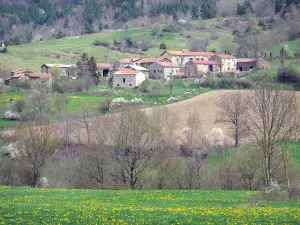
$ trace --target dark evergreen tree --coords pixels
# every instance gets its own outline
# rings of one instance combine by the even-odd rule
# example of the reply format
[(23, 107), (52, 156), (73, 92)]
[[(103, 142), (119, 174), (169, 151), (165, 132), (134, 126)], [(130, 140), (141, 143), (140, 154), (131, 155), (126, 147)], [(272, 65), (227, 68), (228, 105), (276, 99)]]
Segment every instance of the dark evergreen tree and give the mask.
[(210, 19), (215, 17), (216, 15), (216, 0), (205, 0), (202, 5), (201, 10), (201, 14), (203, 19)]
[(191, 9), (191, 14), (192, 20), (195, 20), (199, 19), (199, 9), (197, 5), (193, 5)]

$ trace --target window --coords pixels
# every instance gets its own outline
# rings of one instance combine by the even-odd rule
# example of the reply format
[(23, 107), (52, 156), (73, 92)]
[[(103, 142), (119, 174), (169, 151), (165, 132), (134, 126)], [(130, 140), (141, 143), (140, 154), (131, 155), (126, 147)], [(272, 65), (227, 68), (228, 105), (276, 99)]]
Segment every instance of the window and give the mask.
[(190, 58), (190, 61), (194, 60), (192, 59), (194, 58)]
[(199, 60), (199, 58), (196, 58), (196, 60)]
[(154, 73), (156, 73), (156, 70), (154, 70)]
[(123, 83), (127, 82), (126, 81), (125, 77), (124, 79), (123, 77)]
[(228, 69), (229, 70), (230, 70), (229, 66)]
[(201, 58), (202, 62), (204, 59), (205, 58)]
[(120, 86), (118, 83), (117, 86)]
[(132, 86), (132, 84), (129, 85)]

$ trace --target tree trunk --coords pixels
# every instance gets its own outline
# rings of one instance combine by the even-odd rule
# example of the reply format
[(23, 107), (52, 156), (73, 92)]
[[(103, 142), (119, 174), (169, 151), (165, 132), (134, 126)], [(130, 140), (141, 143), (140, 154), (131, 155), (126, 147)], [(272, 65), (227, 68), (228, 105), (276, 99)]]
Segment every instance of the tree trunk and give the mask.
[(36, 169), (34, 169), (33, 180), (33, 186), (34, 188), (38, 188), (38, 170)]
[(239, 133), (238, 128), (236, 125), (235, 134), (235, 146), (238, 147), (239, 145)]

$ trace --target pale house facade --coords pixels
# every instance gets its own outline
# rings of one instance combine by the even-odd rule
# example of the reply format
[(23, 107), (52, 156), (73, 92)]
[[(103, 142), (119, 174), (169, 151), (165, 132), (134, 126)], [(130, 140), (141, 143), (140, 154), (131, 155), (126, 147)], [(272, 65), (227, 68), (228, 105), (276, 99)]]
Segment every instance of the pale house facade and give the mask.
[(183, 68), (186, 64), (187, 63), (194, 60), (209, 60), (212, 56), (216, 55), (215, 53), (211, 52), (199, 52), (181, 51), (165, 51), (159, 56), (165, 58), (166, 58), (179, 65)]
[(168, 80), (172, 77), (170, 76), (175, 76), (180, 70), (180, 66), (177, 64), (170, 62), (156, 62), (152, 64), (151, 65), (149, 68), (149, 77), (153, 79), (159, 79)]
[(218, 61), (216, 62), (220, 63), (221, 68), (221, 72), (231, 71), (235, 71), (237, 68), (237, 58), (235, 56), (222, 54), (219, 54), (212, 57), (211, 56), (211, 60)]

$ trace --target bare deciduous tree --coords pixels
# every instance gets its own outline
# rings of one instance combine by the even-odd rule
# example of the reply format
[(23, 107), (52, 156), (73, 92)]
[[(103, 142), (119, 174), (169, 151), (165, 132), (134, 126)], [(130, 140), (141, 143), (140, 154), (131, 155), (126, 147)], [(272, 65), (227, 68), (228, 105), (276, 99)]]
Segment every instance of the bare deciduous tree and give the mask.
[(113, 141), (115, 144), (115, 149), (113, 153), (113, 157), (116, 163), (116, 169), (113, 174), (116, 179), (120, 181), (125, 185), (129, 185), (130, 188), (133, 189), (141, 183), (144, 172), (148, 165), (149, 165), (151, 152), (152, 142), (153, 142), (151, 128), (147, 116), (143, 112), (136, 110), (124, 110), (121, 114), (119, 119), (117, 128), (114, 132), (115, 140)]
[(277, 168), (274, 165), (274, 161), (282, 142), (289, 140), (295, 133), (299, 126), (299, 122), (296, 115), (298, 114), (295, 92), (289, 91), (285, 91), (281, 90), (276, 86), (272, 88), (265, 86), (258, 90), (252, 91), (248, 98), (247, 104), (249, 108), (246, 115), (247, 119), (246, 125), (250, 135), (252, 137), (253, 141), (260, 149), (263, 155), (264, 182), (266, 187), (270, 185), (275, 172)]
[(38, 182), (39, 178), (40, 170), (44, 165), (47, 157), (51, 154), (54, 149), (53, 141), (51, 137), (53, 133), (54, 127), (50, 125), (46, 125), (37, 127), (32, 124), (28, 123), (24, 127), (20, 127), (17, 131), (18, 140), (17, 144), (18, 148), (22, 155), (24, 159), (28, 164), (33, 174), (33, 181), (32, 186), (36, 188), (38, 187)]
[(233, 127), (234, 130), (235, 146), (239, 146), (239, 141), (241, 136), (245, 131), (245, 114), (247, 110), (247, 107), (241, 93), (237, 93), (235, 94), (227, 95), (222, 98), (221, 99), (218, 105), (221, 110), (218, 117), (217, 122), (227, 124)]

